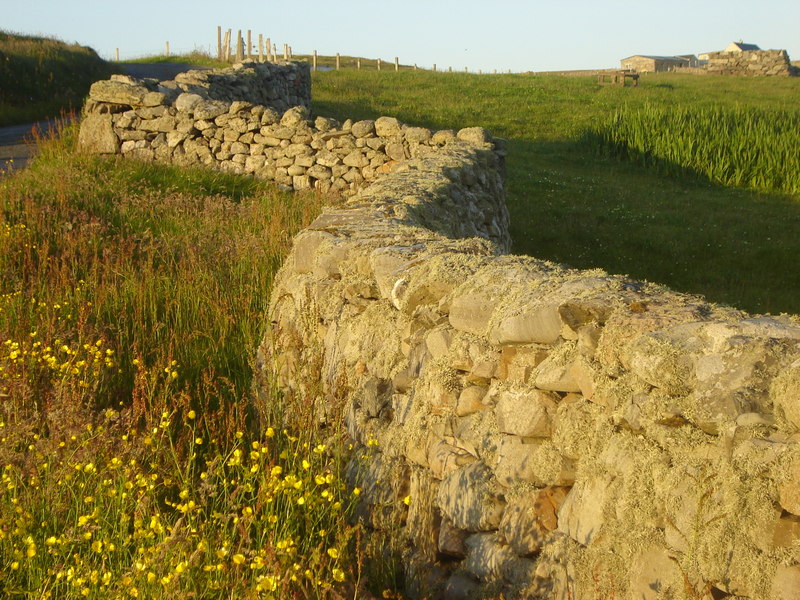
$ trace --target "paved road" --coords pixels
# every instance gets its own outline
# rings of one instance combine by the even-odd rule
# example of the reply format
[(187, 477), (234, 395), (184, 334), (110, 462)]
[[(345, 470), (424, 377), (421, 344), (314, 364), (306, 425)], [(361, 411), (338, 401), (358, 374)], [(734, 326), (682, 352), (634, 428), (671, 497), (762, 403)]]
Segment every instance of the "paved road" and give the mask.
[[(41, 132), (45, 133), (55, 124), (55, 120), (44, 120), (39, 122), (0, 128), (0, 175), (7, 170), (24, 168), (29, 161), (32, 154), (32, 134), (34, 127), (38, 127)], [(195, 66), (184, 63), (121, 63), (120, 65), (128, 75), (141, 78), (149, 77), (159, 79), (160, 81), (172, 79), (179, 73), (192, 69), (205, 69), (209, 67)]]

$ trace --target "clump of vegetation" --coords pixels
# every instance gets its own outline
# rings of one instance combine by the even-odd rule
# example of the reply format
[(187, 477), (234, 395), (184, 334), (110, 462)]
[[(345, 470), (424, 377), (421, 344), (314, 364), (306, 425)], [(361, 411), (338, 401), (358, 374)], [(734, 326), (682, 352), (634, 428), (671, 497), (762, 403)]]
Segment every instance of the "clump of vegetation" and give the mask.
[(32, 167), (0, 180), (0, 385), (0, 595), (4, 598), (224, 598), (334, 597), (343, 586), (359, 586), (358, 529), (348, 518), (359, 491), (348, 488), (340, 476), (350, 455), (343, 433), (333, 428), (322, 431), (286, 422), (279, 393), (267, 391), (266, 414), (253, 415), (252, 358), (263, 331), (271, 280), (295, 233), (318, 213), (322, 199), (313, 193), (289, 196), (262, 182), (213, 172), (78, 155), (73, 152), (75, 126), (69, 126), (59, 139), (44, 142)]
[(184, 63), (192, 65), (212, 67), (213, 68), (227, 68), (231, 66), (231, 63), (220, 60), (212, 56), (208, 52), (197, 49), (187, 54), (147, 56), (139, 58), (127, 59), (123, 62), (132, 63)]
[(797, 149), (800, 136), (800, 110), (767, 110), (750, 107), (717, 105), (697, 108), (688, 106), (669, 107), (647, 105), (638, 109), (618, 110), (612, 117), (589, 130), (582, 142), (600, 154), (634, 162), (646, 167), (653, 167), (667, 175), (686, 175), (688, 171), (701, 174), (720, 184), (771, 192), (800, 194), (800, 154)]
[(56, 39), (22, 35), (0, 31), (0, 126), (31, 121), (46, 117), (58, 116), (62, 111), (78, 110), (93, 81), (108, 78), (114, 71), (113, 66), (101, 59), (93, 49), (75, 44), (67, 44)]

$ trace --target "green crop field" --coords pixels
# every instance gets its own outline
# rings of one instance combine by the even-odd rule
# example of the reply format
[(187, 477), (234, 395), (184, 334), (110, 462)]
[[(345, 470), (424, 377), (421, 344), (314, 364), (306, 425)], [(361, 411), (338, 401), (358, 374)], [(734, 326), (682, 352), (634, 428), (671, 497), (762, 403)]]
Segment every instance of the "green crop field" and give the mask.
[[(259, 420), (254, 416), (253, 352), (263, 333), (271, 281), (295, 234), (317, 214), (324, 199), (310, 193), (288, 197), (264, 182), (212, 172), (85, 156), (75, 152), (75, 125), (41, 144), (31, 168), (0, 178), (0, 491), (0, 598), (357, 598), (368, 587), (374, 595), (399, 599), (395, 547), (367, 548), (349, 517), (360, 490), (345, 486), (342, 466), (354, 454), (341, 430), (314, 428), (313, 416), (298, 411), (297, 422), (285, 423), (279, 392), (265, 390), (272, 413)], [(583, 267), (597, 267), (663, 283), (751, 310), (799, 313), (800, 198), (782, 183), (796, 180), (798, 79), (750, 79), (667, 75), (643, 77), (639, 89), (599, 86), (593, 78), (519, 75), (478, 75), (361, 70), (314, 73), (314, 113), (343, 119), (393, 115), (405, 122), (439, 129), (480, 125), (509, 140), (507, 187), (515, 251)], [(716, 153), (725, 150), (744, 176), (719, 178)], [(750, 147), (761, 147), (758, 160), (740, 160)], [(697, 133), (680, 142), (689, 122)], [(715, 117), (728, 125), (706, 126)]]
[[(598, 85), (594, 77), (453, 74), (422, 72), (381, 73), (349, 71), (315, 73), (313, 94), (314, 112), (328, 116), (359, 118), (393, 115), (405, 122), (431, 127), (456, 129), (469, 125), (483, 126), (510, 141), (507, 188), (515, 252), (561, 262), (577, 268), (599, 268), (669, 285), (676, 290), (704, 294), (711, 300), (758, 312), (800, 312), (800, 273), (795, 264), (800, 252), (800, 198), (784, 191), (787, 185), (742, 187), (726, 185), (696, 166), (681, 164), (666, 157), (648, 167), (642, 160), (622, 160), (600, 151), (589, 133), (613, 129), (613, 120), (643, 115), (650, 135), (669, 137), (669, 122), (655, 128), (644, 111), (701, 116), (721, 113), (727, 120), (741, 115), (769, 126), (752, 132), (752, 142), (743, 128), (735, 133), (738, 145), (780, 147), (783, 154), (754, 169), (750, 179), (756, 183), (767, 177), (766, 170), (776, 174), (775, 181), (798, 182), (796, 162), (800, 147), (797, 131), (800, 78), (751, 78), (665, 74), (643, 76), (639, 88)], [(716, 130), (719, 149), (732, 147), (723, 124)], [(712, 157), (708, 162), (711, 169), (720, 167)], [(714, 137), (705, 136), (713, 147)]]

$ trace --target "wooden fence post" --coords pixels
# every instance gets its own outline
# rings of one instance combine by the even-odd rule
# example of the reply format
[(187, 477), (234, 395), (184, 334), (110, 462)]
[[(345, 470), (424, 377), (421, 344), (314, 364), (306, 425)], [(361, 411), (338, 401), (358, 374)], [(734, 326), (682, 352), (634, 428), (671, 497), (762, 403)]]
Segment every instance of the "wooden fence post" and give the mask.
[(395, 71), (399, 71), (399, 61), (398, 57), (395, 57), (394, 60)]
[(258, 36), (258, 57), (259, 63), (263, 63), (264, 61), (263, 50), (263, 34), (259, 33)]
[(289, 53), (288, 48), (288, 44), (284, 43), (283, 56), (284, 60), (288, 60)]
[(222, 60), (223, 56), (222, 47), (222, 30), (221, 26), (217, 26), (217, 48), (218, 52), (217, 55), (218, 60)]
[(265, 43), (266, 56), (266, 60), (270, 61), (271, 51), (272, 46), (271, 45), (271, 38), (267, 37)]
[(241, 30), (237, 30), (236, 56), (237, 63), (243, 61), (244, 55), (243, 40)]
[(379, 57), (377, 60), (377, 70), (380, 71), (381, 69), (381, 60)]
[(232, 30), (228, 29), (225, 34), (223, 43), (224, 57), (223, 57), (225, 61), (229, 61), (231, 54), (231, 40)]
[(116, 62), (119, 62), (120, 58), (119, 57), (119, 48), (116, 48), (115, 51), (115, 58)]
[(274, 44), (272, 46), (272, 58), (273, 62), (277, 62), (277, 46), (278, 45)]
[(336, 69), (337, 71), (340, 70), (340, 53), (337, 52), (336, 55)]
[(356, 62), (357, 70), (361, 70), (361, 60), (359, 56), (356, 60)]
[(170, 52), (169, 41), (166, 41), (165, 46), (165, 50), (167, 58), (168, 57), (170, 56)]
[(250, 29), (248, 29), (247, 32), (247, 49), (246, 54), (245, 52), (247, 58), (251, 58), (252, 56), (252, 33)]
[(433, 72), (436, 72), (437, 70), (437, 65), (434, 63), (432, 68)]
[(413, 69), (415, 71), (419, 70), (418, 69), (418, 67), (416, 63), (415, 62)]
[(293, 57), (292, 47), (290, 45), (288, 48), (289, 58), (290, 61)]

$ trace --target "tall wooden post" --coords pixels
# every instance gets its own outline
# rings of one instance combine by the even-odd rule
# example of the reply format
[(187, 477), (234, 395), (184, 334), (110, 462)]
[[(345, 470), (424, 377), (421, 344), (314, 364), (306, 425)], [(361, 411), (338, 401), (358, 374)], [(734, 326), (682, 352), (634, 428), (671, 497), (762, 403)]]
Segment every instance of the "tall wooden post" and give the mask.
[(221, 26), (217, 26), (217, 51), (218, 49), (217, 56), (218, 60), (222, 60), (223, 56), (222, 47), (222, 30)]
[(277, 62), (277, 48), (276, 44), (273, 44), (272, 47), (272, 60), (273, 62)]
[(237, 62), (241, 62), (243, 60), (244, 56), (243, 40), (241, 30), (237, 30), (236, 58)]
[(377, 60), (377, 70), (380, 71), (381, 69), (381, 60), (379, 57)]
[(312, 67), (313, 71), (317, 71), (317, 50), (313, 50), (312, 59)]
[(266, 58), (269, 61), (274, 59), (271, 59), (271, 48), (272, 50), (271, 42), (271, 38), (267, 37), (265, 42)]
[(436, 72), (437, 70), (437, 65), (434, 63), (432, 68), (433, 72)]
[(394, 60), (395, 71), (399, 71), (399, 61), (398, 57), (395, 57)]
[(289, 54), (288, 48), (288, 44), (284, 43), (283, 52), (283, 56), (284, 60), (288, 60)]
[(357, 70), (361, 70), (361, 60), (359, 56), (356, 60), (356, 62)]
[(337, 52), (336, 55), (336, 69), (337, 71), (340, 70), (340, 53)]
[(119, 62), (120, 58), (119, 57), (119, 48), (116, 48), (115, 51), (115, 58), (116, 62)]
[(224, 61), (230, 61), (231, 53), (231, 43), (232, 29), (228, 29), (225, 34), (223, 45), (224, 53)]
[(247, 58), (251, 58), (252, 56), (252, 34), (250, 29), (248, 29), (247, 32), (247, 50), (245, 54)]
[(170, 55), (170, 50), (169, 41), (166, 41), (165, 46), (165, 52), (167, 57), (171, 56)]
[(263, 34), (259, 33), (258, 36), (258, 57), (259, 63), (263, 63), (264, 61), (263, 44)]

